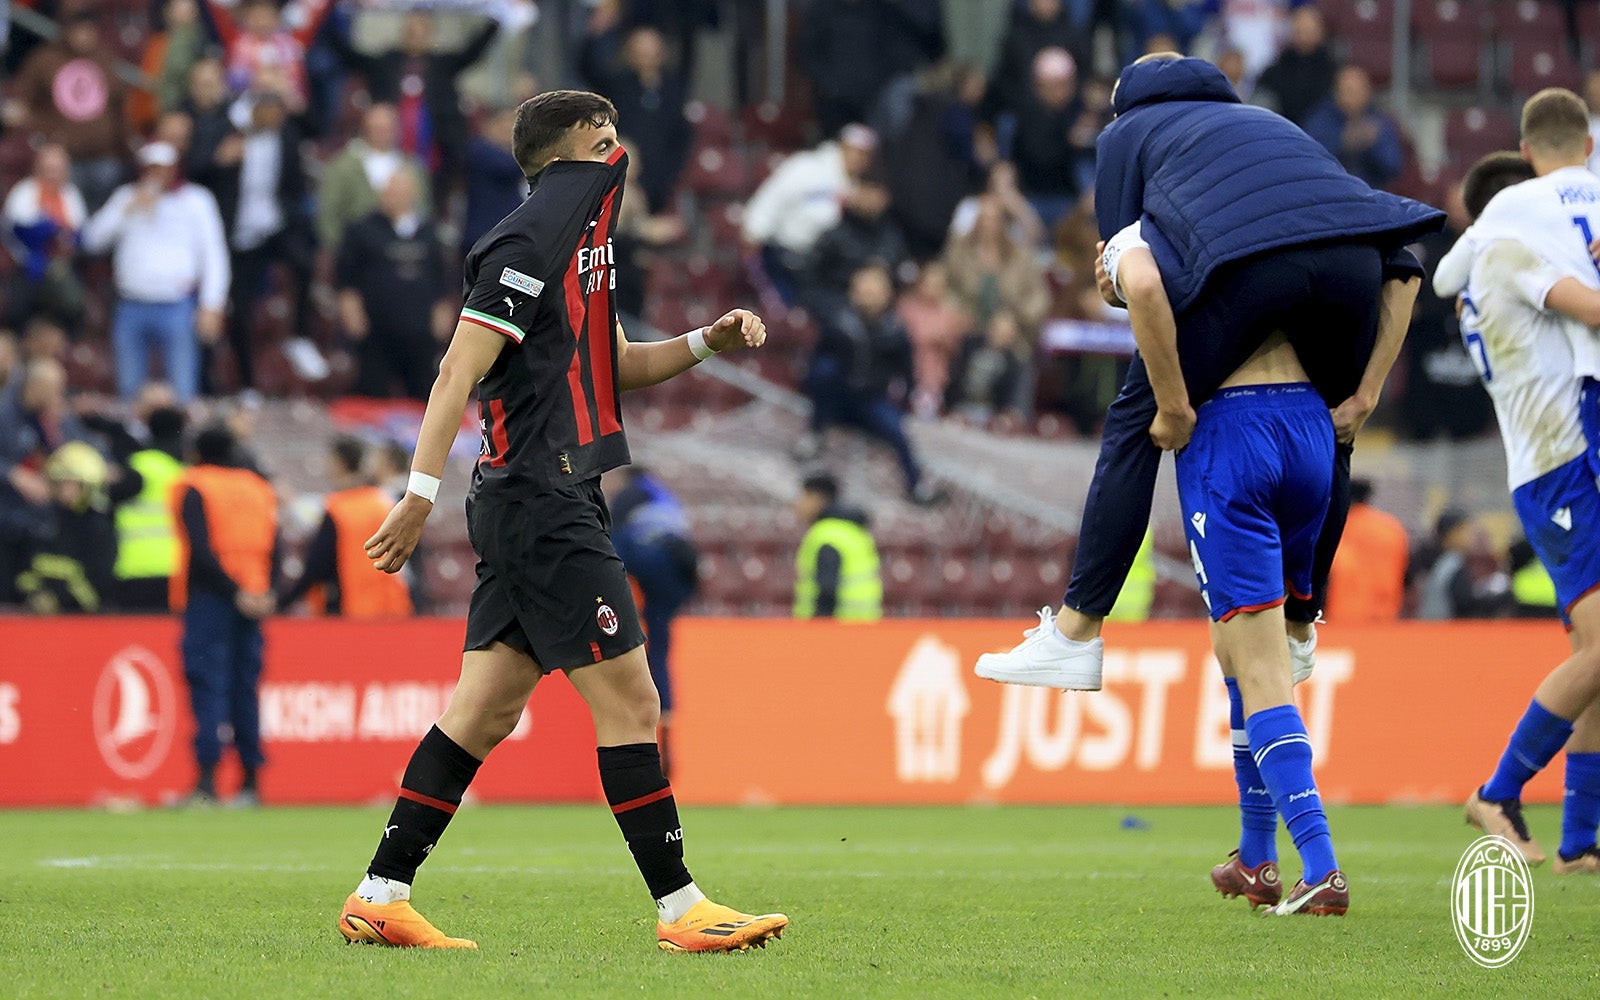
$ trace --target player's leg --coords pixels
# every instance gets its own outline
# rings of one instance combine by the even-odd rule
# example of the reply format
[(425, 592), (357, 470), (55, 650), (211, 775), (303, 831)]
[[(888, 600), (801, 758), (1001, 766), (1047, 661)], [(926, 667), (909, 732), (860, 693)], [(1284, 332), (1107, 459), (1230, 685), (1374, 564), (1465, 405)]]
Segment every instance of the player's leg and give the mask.
[(243, 780), (234, 804), (248, 806), (259, 805), (258, 772), (264, 761), (260, 743), (259, 683), (263, 664), (263, 636), (260, 622), (239, 615), (235, 624), (230, 660), (232, 674), (229, 692), (229, 715), (232, 727), (234, 746), (242, 768)]
[(205, 592), (190, 593), (183, 615), (181, 646), (184, 674), (196, 727), (194, 749), (198, 773), (196, 788), (186, 800), (186, 804), (210, 804), (216, 801), (215, 772), (222, 752), (218, 732), (228, 713), (229, 615), (237, 613), (230, 603), (220, 597)]
[(419, 867), (431, 854), (459, 806), (484, 757), (513, 731), (542, 672), (528, 654), (502, 641), (464, 652), (460, 677), (447, 708), (417, 746), (403, 774), (400, 790), (365, 878), (346, 902), (339, 929), (349, 941), (407, 947), (477, 948), (475, 942), (446, 936), (413, 910), (409, 902), (411, 886)]
[(1596, 847), (1597, 832), (1600, 828), (1600, 703), (1595, 703), (1584, 711), (1574, 723), (1573, 733), (1566, 747), (1565, 792), (1563, 803), (1561, 845), (1552, 865), (1557, 874), (1600, 874), (1600, 848)]
[[(671, 786), (664, 774), (656, 736), (660, 704), (642, 644), (604, 661), (568, 669), (568, 678), (589, 706), (595, 725), (600, 776), (606, 799), (658, 909), (658, 946), (669, 951), (731, 951), (764, 946), (767, 941), (780, 935), (789, 922), (784, 914), (749, 915), (711, 901), (698, 888), (684, 864), (684, 836)], [(631, 606), (618, 612), (625, 622), (632, 612)]]

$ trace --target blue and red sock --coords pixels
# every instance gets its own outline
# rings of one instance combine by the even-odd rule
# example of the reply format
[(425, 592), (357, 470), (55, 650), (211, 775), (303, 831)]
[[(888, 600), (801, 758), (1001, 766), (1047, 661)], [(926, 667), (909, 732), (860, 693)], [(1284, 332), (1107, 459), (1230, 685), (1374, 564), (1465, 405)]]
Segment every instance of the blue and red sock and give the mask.
[(1296, 707), (1290, 704), (1257, 711), (1245, 721), (1249, 745), (1260, 773), (1302, 859), (1305, 880), (1309, 886), (1317, 884), (1338, 868), (1324, 808), (1312, 774), (1312, 750), (1304, 723)]
[(1547, 766), (1571, 735), (1574, 724), (1553, 714), (1534, 699), (1517, 725), (1493, 775), (1481, 788), (1480, 795), (1484, 800), (1497, 801), (1520, 798), (1522, 788), (1531, 777)]
[(1276, 861), (1278, 857), (1276, 848), (1277, 810), (1253, 757), (1246, 732), (1242, 701), (1235, 678), (1224, 678), (1229, 700), (1234, 772), (1238, 789), (1241, 821), (1241, 834), (1238, 847), (1240, 862), (1248, 868), (1253, 868), (1265, 861)]

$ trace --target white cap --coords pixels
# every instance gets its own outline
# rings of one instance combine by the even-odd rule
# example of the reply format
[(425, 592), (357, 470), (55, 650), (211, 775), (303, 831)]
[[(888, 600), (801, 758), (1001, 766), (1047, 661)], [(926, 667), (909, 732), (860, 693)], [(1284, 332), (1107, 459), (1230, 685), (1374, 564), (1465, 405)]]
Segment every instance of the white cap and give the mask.
[(138, 152), (138, 160), (141, 166), (155, 166), (172, 167), (177, 165), (179, 158), (177, 148), (170, 143), (162, 141), (156, 141), (145, 144)]

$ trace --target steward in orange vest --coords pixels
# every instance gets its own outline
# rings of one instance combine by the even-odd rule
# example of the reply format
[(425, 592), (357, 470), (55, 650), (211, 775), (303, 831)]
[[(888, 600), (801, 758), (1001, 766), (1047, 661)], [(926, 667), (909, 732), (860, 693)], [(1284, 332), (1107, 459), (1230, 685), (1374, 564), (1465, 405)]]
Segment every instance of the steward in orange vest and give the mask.
[(367, 450), (363, 441), (343, 434), (331, 442), (329, 480), (340, 488), (326, 497), (326, 515), (306, 551), (301, 579), (280, 591), (279, 607), (287, 607), (307, 595), (314, 610), (356, 618), (379, 618), (412, 615), (413, 604), (403, 575), (379, 572), (365, 554), (365, 542), (377, 532), (395, 502), (391, 496), (377, 487), (365, 484), (362, 476)]
[(244, 773), (238, 804), (257, 805), (256, 777), (262, 761), (257, 690), (262, 666), (263, 641), (260, 620), (272, 612), (271, 584), (277, 536), (276, 497), (269, 483), (257, 473), (238, 466), (236, 440), (226, 426), (214, 425), (200, 431), (191, 448), (193, 464), (173, 484), (170, 500), (178, 543), (178, 559), (171, 580), (171, 605), (183, 614), (182, 658), (196, 724), (195, 751), (199, 777), (190, 801), (199, 805), (216, 801), (214, 774), (223, 749), (219, 732), (227, 723)]

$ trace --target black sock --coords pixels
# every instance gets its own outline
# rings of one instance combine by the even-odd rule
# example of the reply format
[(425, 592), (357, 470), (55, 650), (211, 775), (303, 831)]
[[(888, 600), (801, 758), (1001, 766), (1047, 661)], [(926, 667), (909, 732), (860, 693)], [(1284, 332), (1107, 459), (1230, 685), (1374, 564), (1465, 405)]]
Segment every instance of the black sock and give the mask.
[(215, 796), (215, 777), (216, 763), (207, 764), (202, 762), (199, 766), (199, 773), (196, 790), (206, 795)]
[(257, 768), (248, 766), (243, 768), (243, 776), (240, 790), (252, 792), (256, 791), (258, 786), (258, 772)]
[(417, 870), (442, 835), (481, 763), (435, 726), (421, 740), (404, 773), (399, 794), (368, 872), (372, 875), (411, 884)]
[(683, 862), (682, 830), (671, 788), (662, 771), (659, 749), (655, 744), (643, 743), (598, 748), (599, 771), (605, 795), (632, 854), (653, 898), (659, 899), (690, 884), (692, 879)]

